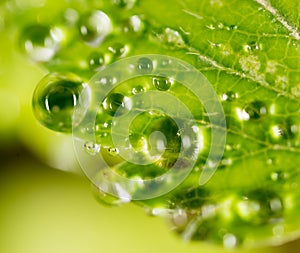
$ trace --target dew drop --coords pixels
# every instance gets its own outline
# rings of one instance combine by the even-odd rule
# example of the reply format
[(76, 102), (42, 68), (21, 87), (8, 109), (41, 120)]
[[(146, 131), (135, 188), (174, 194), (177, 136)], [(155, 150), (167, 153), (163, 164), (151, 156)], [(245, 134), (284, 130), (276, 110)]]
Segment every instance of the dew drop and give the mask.
[(123, 26), (123, 30), (126, 34), (135, 35), (140, 35), (144, 33), (145, 31), (145, 24), (143, 20), (137, 15), (133, 15), (135, 16), (131, 16), (128, 20), (124, 21)]
[(103, 76), (98, 80), (96, 82), (97, 84), (106, 85), (113, 85), (117, 83), (117, 78), (113, 76)]
[(253, 53), (253, 52), (261, 50), (262, 47), (261, 44), (258, 43), (254, 41), (252, 41), (247, 44), (243, 46), (244, 51), (248, 53)]
[(169, 89), (171, 86), (172, 82), (173, 81), (168, 78), (164, 77), (153, 77), (152, 79), (152, 83), (157, 90), (161, 91), (165, 91), (169, 90)]
[(107, 36), (112, 30), (112, 26), (110, 18), (103, 12), (98, 10), (95, 10), (85, 14), (79, 19), (78, 26), (79, 32), (82, 39), (89, 45), (93, 47), (95, 47), (99, 45)]
[(132, 94), (134, 95), (139, 94), (145, 92), (145, 88), (143, 86), (139, 85), (137, 86), (132, 88)]
[(267, 114), (267, 108), (265, 104), (261, 101), (257, 101), (259, 100), (251, 102), (247, 107), (246, 105), (245, 110), (248, 115), (249, 115), (250, 119), (258, 119)]
[(97, 71), (101, 69), (104, 66), (105, 62), (104, 55), (101, 53), (97, 52), (93, 52), (89, 55), (88, 60), (88, 64), (91, 70)]
[(72, 132), (72, 117), (74, 109), (77, 104), (78, 98), (83, 88), (83, 84), (82, 80), (78, 77), (72, 74), (68, 74), (64, 75), (56, 73), (51, 73), (42, 79), (37, 86), (34, 93), (33, 98), (33, 108), (35, 116), (39, 121), (43, 125), (50, 129), (60, 132)]
[(33, 61), (40, 62), (46, 62), (52, 59), (55, 54), (58, 50), (60, 45), (61, 40), (61, 36), (56, 36), (56, 33), (50, 27), (42, 25), (33, 25), (28, 27), (27, 27), (22, 31), (19, 42), (22, 51), (26, 53)]
[(171, 28), (167, 27), (162, 32), (157, 34), (158, 39), (167, 46), (171, 48), (182, 48), (186, 46), (186, 44), (180, 32)]
[(146, 57), (143, 57), (139, 59), (137, 63), (137, 70), (143, 74), (148, 74), (152, 72), (153, 68), (153, 64), (152, 60)]
[(297, 136), (298, 132), (298, 128), (289, 117), (286, 121), (275, 124), (270, 127), (270, 134), (273, 141), (287, 140), (291, 140), (295, 138)]
[(119, 7), (121, 8), (125, 8), (130, 9), (134, 7), (136, 3), (137, 0), (113, 0), (113, 3)]
[(128, 46), (120, 43), (116, 43), (108, 47), (108, 51), (113, 55), (113, 58), (118, 58), (126, 56), (126, 54), (127, 54), (129, 50)]
[(102, 105), (106, 113), (107, 113), (112, 116), (119, 116), (123, 115), (130, 110), (132, 106), (132, 102), (131, 99), (119, 93), (110, 93), (105, 99)]
[(238, 98), (238, 94), (232, 91), (229, 91), (227, 92), (221, 95), (223, 96), (221, 97), (223, 101), (227, 101), (230, 102)]
[(282, 218), (283, 210), (283, 204), (281, 198), (274, 192), (269, 190), (263, 189), (259, 189), (251, 191), (245, 195), (243, 199), (237, 203), (237, 211), (239, 215), (244, 221), (249, 222), (253, 224), (262, 224), (270, 222), (275, 219), (279, 219)]
[(223, 244), (225, 248), (230, 249), (235, 248), (237, 243), (237, 239), (235, 235), (228, 233), (224, 235), (223, 240)]
[(178, 209), (176, 210), (175, 210), (171, 217), (171, 221), (177, 230), (184, 227), (187, 224), (188, 220), (188, 216), (186, 211), (182, 209)]
[(271, 171), (270, 178), (273, 181), (279, 182), (277, 181), (283, 181), (287, 179), (288, 177), (288, 173), (287, 173), (283, 171), (273, 171), (272, 173)]
[(100, 146), (97, 144), (93, 142), (92, 142), (89, 141), (85, 143), (84, 146), (85, 151), (89, 154), (94, 156), (94, 155), (98, 154), (100, 150)]
[(108, 150), (109, 154), (113, 156), (117, 156), (119, 153), (119, 149), (114, 147), (109, 147)]

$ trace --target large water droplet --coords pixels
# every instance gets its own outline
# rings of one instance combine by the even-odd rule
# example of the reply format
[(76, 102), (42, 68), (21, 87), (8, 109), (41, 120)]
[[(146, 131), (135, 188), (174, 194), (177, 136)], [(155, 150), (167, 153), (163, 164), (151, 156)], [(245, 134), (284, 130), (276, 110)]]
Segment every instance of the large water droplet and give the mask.
[(98, 10), (94, 10), (94, 11), (87, 13), (80, 18), (78, 25), (81, 38), (89, 45), (95, 47), (99, 45), (106, 37), (111, 31), (112, 29), (112, 25), (109, 17), (103, 12)]
[(107, 96), (102, 104), (105, 111), (107, 113), (112, 116), (120, 116), (124, 114), (130, 110), (132, 106), (132, 102), (131, 99), (119, 93), (112, 93)]
[(164, 91), (168, 91), (172, 84), (172, 82), (169, 78), (163, 77), (153, 77), (152, 80), (152, 82), (154, 86), (157, 90)]
[(46, 62), (52, 59), (55, 54), (58, 50), (62, 38), (60, 36), (56, 36), (55, 30), (54, 30), (47, 26), (41, 25), (31, 25), (33, 26), (26, 27), (23, 31), (20, 37), (20, 46), (23, 51), (33, 60), (39, 62)]
[(61, 132), (72, 132), (72, 117), (74, 109), (77, 104), (79, 96), (83, 88), (83, 84), (82, 80), (78, 77), (72, 74), (65, 74), (51, 73), (42, 79), (37, 86), (34, 93), (33, 98), (33, 107), (34, 113), (37, 119), (45, 126), (50, 129)]
[(146, 57), (143, 57), (139, 59), (137, 63), (137, 67), (138, 71), (142, 73), (143, 74), (148, 74), (152, 72), (153, 68), (153, 64), (152, 60)]

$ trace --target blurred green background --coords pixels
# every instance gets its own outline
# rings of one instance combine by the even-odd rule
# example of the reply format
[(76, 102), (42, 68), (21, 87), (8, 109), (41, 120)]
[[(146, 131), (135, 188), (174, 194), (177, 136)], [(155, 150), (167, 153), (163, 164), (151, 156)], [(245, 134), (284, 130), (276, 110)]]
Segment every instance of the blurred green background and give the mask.
[[(167, 222), (160, 218), (147, 217), (143, 210), (133, 205), (115, 208), (104, 207), (97, 203), (92, 194), (90, 183), (82, 174), (74, 156), (71, 137), (53, 132), (42, 127), (33, 116), (31, 105), (32, 94), (37, 83), (46, 73), (44, 69), (29, 61), (19, 53), (16, 40), (21, 20), (16, 23), (9, 21), (14, 14), (9, 4), (14, 1), (0, 1), (0, 130), (0, 221), (0, 253), (42, 253), (113, 252), (135, 253), (160, 252), (209, 252), (213, 253), (226, 252), (221, 248), (201, 243), (186, 244), (169, 231)], [(295, 241), (282, 246), (252, 250), (236, 250), (236, 252), (297, 252), (300, 248), (300, 241)], [(29, 11), (38, 3), (44, 1), (30, 0), (19, 0), (23, 11)]]

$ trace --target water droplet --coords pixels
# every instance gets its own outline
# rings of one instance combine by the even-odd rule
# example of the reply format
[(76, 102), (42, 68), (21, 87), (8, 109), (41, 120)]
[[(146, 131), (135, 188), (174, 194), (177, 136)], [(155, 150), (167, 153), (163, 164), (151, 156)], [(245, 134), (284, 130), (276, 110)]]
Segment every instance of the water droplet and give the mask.
[(117, 83), (117, 78), (113, 76), (102, 76), (100, 79), (95, 82), (95, 83), (103, 85), (113, 85)]
[(229, 28), (229, 30), (236, 30), (237, 28), (237, 26), (235, 25), (231, 25), (227, 28)]
[(106, 37), (111, 31), (112, 29), (112, 25), (109, 17), (103, 12), (98, 10), (94, 10), (94, 11), (87, 13), (80, 18), (78, 23), (79, 31), (81, 38), (89, 45), (93, 47), (95, 47), (99, 45)]
[(78, 13), (75, 9), (70, 8), (66, 9), (66, 10), (64, 14), (64, 19), (66, 20), (67, 24), (72, 25), (73, 25), (78, 21), (79, 15)]
[(223, 244), (225, 248), (231, 249), (236, 247), (237, 243), (237, 239), (235, 235), (228, 233), (224, 235), (223, 240)]
[(163, 31), (158, 33), (157, 36), (160, 41), (166, 45), (171, 48), (182, 48), (186, 46), (186, 44), (183, 38), (183, 37), (179, 31), (166, 27)]
[(263, 189), (258, 189), (252, 191), (245, 195), (243, 199), (237, 203), (237, 211), (239, 215), (244, 221), (259, 225), (270, 222), (275, 219), (279, 219), (282, 218), (283, 208), (283, 203), (280, 197), (274, 192), (269, 190)]
[(243, 109), (239, 108), (236, 108), (236, 114), (238, 119), (242, 121), (248, 121), (250, 119), (250, 115)]
[(229, 91), (225, 93), (222, 95), (222, 100), (224, 101), (228, 101), (230, 102), (238, 98), (238, 94), (232, 91)]
[(93, 142), (92, 142), (89, 141), (85, 143), (84, 146), (85, 151), (89, 154), (94, 156), (94, 155), (98, 154), (100, 150), (100, 146), (97, 144)]
[(132, 106), (132, 102), (131, 99), (119, 93), (112, 93), (107, 96), (102, 104), (105, 111), (107, 113), (112, 116), (119, 116), (123, 115), (130, 110)]
[(128, 46), (120, 43), (116, 43), (108, 47), (108, 51), (112, 54), (114, 58), (118, 58), (126, 56), (126, 54), (127, 54), (129, 50)]
[(172, 213), (171, 220), (171, 221), (177, 230), (184, 227), (187, 224), (188, 220), (188, 216), (186, 211), (182, 209), (177, 209)]
[(287, 179), (288, 177), (288, 173), (287, 173), (283, 171), (275, 171), (271, 173), (270, 176), (271, 180), (274, 181), (283, 181)]
[(135, 15), (133, 16), (131, 16), (128, 20), (124, 21), (123, 26), (123, 30), (126, 34), (135, 35), (142, 35), (145, 31), (145, 24), (144, 22), (139, 16)]
[(132, 94), (134, 95), (145, 92), (145, 88), (143, 86), (139, 85), (137, 86), (132, 88)]
[(152, 72), (153, 68), (153, 64), (152, 60), (146, 57), (143, 57), (139, 59), (137, 63), (137, 67), (138, 71), (142, 73), (143, 74), (148, 74)]
[(83, 86), (82, 80), (78, 77), (72, 74), (68, 74), (64, 75), (56, 73), (51, 73), (42, 79), (37, 86), (34, 93), (33, 98), (33, 108), (35, 116), (43, 125), (50, 129), (61, 132), (72, 132), (72, 117), (74, 109), (77, 103), (78, 98), (82, 90)]
[(251, 102), (248, 106), (246, 106), (245, 110), (251, 119), (258, 119), (267, 114), (267, 108), (263, 101), (259, 101), (257, 101), (259, 100)]
[(298, 133), (298, 129), (297, 125), (294, 124), (292, 119), (290, 118), (289, 118), (285, 121), (281, 121), (280, 123), (272, 125), (270, 128), (270, 134), (273, 141), (287, 140), (291, 140), (295, 138), (296, 137)]
[(25, 52), (32, 60), (39, 62), (46, 62), (52, 59), (55, 54), (58, 50), (61, 42), (60, 37), (56, 35), (50, 27), (42, 25), (31, 25), (33, 26), (26, 27), (23, 31), (20, 37), (20, 44), (21, 50)]
[(262, 46), (262, 45), (254, 41), (252, 41), (247, 44), (243, 46), (245, 52), (252, 53), (256, 51), (257, 51), (261, 50)]
[(88, 60), (88, 62), (90, 69), (97, 71), (101, 69), (104, 66), (105, 62), (104, 55), (101, 53), (97, 52), (93, 52), (89, 55)]
[(113, 3), (121, 8), (125, 8), (129, 9), (133, 8), (136, 3), (137, 0), (113, 0)]
[(114, 147), (109, 147), (108, 150), (109, 154), (113, 156), (117, 156), (119, 153), (119, 149)]
[(168, 79), (170, 78), (162, 77), (153, 77), (152, 79), (152, 83), (156, 89), (162, 91), (166, 91), (170, 89), (168, 88), (170, 88), (172, 84), (172, 80)]

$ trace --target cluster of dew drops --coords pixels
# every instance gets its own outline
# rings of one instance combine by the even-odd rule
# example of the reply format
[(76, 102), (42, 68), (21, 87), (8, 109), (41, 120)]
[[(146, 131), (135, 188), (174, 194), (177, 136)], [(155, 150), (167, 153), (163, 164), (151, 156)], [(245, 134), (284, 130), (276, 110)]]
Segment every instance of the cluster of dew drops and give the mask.
[[(46, 127), (55, 131), (68, 133), (72, 132), (72, 115), (80, 94), (90, 78), (105, 66), (129, 54), (132, 45), (114, 40), (119, 35), (127, 36), (132, 40), (145, 38), (148, 32), (147, 24), (142, 15), (132, 15), (121, 22), (116, 22), (104, 11), (96, 9), (82, 13), (74, 9), (67, 9), (62, 16), (59, 23), (54, 25), (36, 23), (24, 28), (20, 36), (20, 46), (22, 51), (33, 61), (46, 67), (51, 73), (42, 79), (36, 88), (33, 98), (33, 107), (36, 118)], [(284, 233), (281, 223), (284, 204), (282, 200), (275, 192), (262, 189), (253, 190), (241, 196), (231, 196), (222, 199), (222, 203), (216, 204), (214, 198), (210, 199), (213, 194), (206, 190), (198, 188), (189, 188), (184, 192), (174, 193), (161, 207), (159, 203), (149, 204), (149, 214), (154, 215), (169, 216), (175, 231), (181, 234), (184, 239), (191, 240), (207, 240), (222, 244), (230, 249), (243, 242), (243, 235), (249, 226), (257, 227), (269, 223), (276, 224), (270, 228), (271, 234), (279, 235)], [(268, 112), (264, 103), (260, 101), (254, 101), (247, 107), (237, 111), (238, 118), (243, 121), (264, 117)], [(110, 115), (114, 115), (121, 104), (126, 111), (126, 97), (118, 93), (108, 95), (102, 106)], [(275, 126), (273, 130), (275, 139), (280, 137), (289, 138), (296, 130), (289, 127)], [(105, 204), (120, 204), (121, 200), (98, 191), (98, 199)], [(166, 79), (153, 78), (153, 85), (159, 90), (168, 90), (172, 83)], [(165, 31), (173, 44), (174, 40), (179, 46), (185, 43), (176, 31), (168, 28)], [(134, 6), (136, 0), (114, 0), (113, 3), (121, 8), (130, 9)], [(237, 99), (238, 95), (233, 92), (227, 92), (220, 98), (225, 103), (229, 103)], [(270, 177), (272, 181), (282, 181), (288, 176), (280, 170), (272, 173)], [(92, 153), (99, 152), (99, 145), (92, 143), (85, 143), (87, 152)], [(152, 68), (151, 64), (144, 58), (140, 64), (143, 68)], [(136, 94), (144, 90), (143, 86), (132, 87), (132, 93)], [(117, 148), (109, 147), (109, 152), (113, 154), (118, 152)], [(242, 227), (240, 231), (233, 228), (232, 222)], [(116, 82), (115, 77), (111, 77), (107, 82)], [(111, 39), (111, 44), (105, 43)]]

